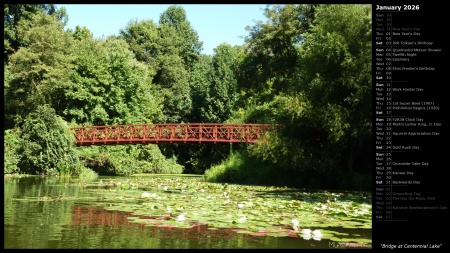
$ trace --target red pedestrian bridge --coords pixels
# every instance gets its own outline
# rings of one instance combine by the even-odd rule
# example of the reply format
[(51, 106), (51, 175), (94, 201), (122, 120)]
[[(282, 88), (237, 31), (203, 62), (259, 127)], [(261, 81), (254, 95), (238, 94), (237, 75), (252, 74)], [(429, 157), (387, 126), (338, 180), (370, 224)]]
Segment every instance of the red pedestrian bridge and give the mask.
[(140, 144), (175, 143), (203, 143), (207, 142), (212, 143), (255, 143), (259, 141), (265, 142), (265, 133), (276, 129), (280, 125), (266, 124), (234, 124), (212, 123), (176, 123), (172, 124), (135, 124), (102, 126), (89, 126), (75, 127), (71, 128), (76, 138), (76, 146), (103, 145)]

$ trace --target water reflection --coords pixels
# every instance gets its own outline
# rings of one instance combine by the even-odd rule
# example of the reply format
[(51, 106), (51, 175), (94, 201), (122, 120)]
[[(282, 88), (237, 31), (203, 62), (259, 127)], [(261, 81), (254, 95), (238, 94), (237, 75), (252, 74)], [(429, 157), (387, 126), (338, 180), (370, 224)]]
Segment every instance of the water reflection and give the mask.
[[(246, 248), (250, 249), (327, 248), (333, 248), (335, 244), (328, 240), (306, 240), (302, 238), (260, 236), (256, 233), (252, 235), (238, 233), (232, 229), (212, 228), (205, 225), (196, 225), (191, 228), (179, 228), (165, 225), (157, 226), (149, 226), (144, 223), (135, 223), (128, 219), (132, 214), (115, 210), (106, 210), (101, 207), (79, 204), (78, 199), (85, 196), (86, 190), (82, 185), (74, 184), (72, 179), (60, 178), (22, 177), (24, 178), (4, 178), (4, 247), (10, 249), (20, 248), (29, 249), (63, 249), (67, 248), (84, 249), (138, 249), (142, 248), (153, 249), (205, 249)], [(368, 230), (359, 230), (354, 233), (372, 233)], [(371, 234), (366, 235), (370, 238)]]

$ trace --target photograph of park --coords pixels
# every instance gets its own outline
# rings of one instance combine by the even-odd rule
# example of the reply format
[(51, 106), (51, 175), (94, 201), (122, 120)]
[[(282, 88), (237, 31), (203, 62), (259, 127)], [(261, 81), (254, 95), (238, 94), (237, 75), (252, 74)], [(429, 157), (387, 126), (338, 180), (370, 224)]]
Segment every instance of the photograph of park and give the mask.
[[(372, 4), (352, 4), (172, 5), (114, 5), (4, 4), (4, 249), (311, 249), (372, 248)], [(206, 43), (214, 38), (221, 40), (226, 30), (212, 21), (215, 17), (226, 17), (224, 28), (237, 22), (244, 12), (250, 16), (248, 23), (238, 25), (242, 38), (237, 42)], [(126, 19), (112, 34), (99, 35), (89, 27), (109, 25), (108, 15)], [(89, 10), (98, 12), (97, 20), (86, 26), (69, 21), (80, 11), (86, 19), (94, 17)], [(138, 16), (132, 13), (158, 8), (158, 15)]]

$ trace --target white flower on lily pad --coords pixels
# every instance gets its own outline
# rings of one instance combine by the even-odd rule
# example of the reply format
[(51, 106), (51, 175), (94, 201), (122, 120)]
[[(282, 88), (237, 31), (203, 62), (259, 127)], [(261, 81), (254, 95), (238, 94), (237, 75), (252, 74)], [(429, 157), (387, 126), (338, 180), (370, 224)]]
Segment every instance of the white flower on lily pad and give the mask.
[(296, 230), (298, 229), (299, 223), (297, 219), (294, 219), (291, 221), (293, 225), (293, 229)]
[(152, 195), (148, 192), (143, 192), (141, 196), (142, 198), (146, 198), (151, 196)]
[(168, 190), (168, 187), (166, 186), (164, 186), (163, 190), (166, 191)]
[(181, 214), (177, 216), (177, 221), (185, 221), (185, 218), (183, 214)]
[(237, 221), (241, 223), (246, 221), (247, 219), (248, 218), (244, 215), (240, 215), (242, 216), (238, 219), (239, 220)]
[(199, 191), (203, 193), (203, 192), (206, 190), (202, 189)]
[(312, 232), (315, 238), (321, 238), (322, 236), (322, 235), (321, 231), (316, 229), (317, 230), (315, 230)]
[(313, 231), (313, 235), (319, 237), (323, 236), (322, 235), (321, 231), (316, 229), (316, 230)]
[(240, 203), (239, 205), (238, 203), (238, 208), (243, 208), (244, 206), (244, 205)]
[(306, 235), (310, 235), (311, 233), (311, 229), (304, 229), (303, 228), (302, 233)]

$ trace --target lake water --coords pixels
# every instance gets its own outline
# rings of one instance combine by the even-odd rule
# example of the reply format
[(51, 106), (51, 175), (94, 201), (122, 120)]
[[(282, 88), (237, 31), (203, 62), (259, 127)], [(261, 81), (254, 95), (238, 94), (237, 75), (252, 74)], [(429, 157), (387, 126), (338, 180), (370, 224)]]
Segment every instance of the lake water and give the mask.
[[(187, 205), (192, 197), (188, 190), (195, 188), (190, 184), (184, 184), (188, 192), (171, 192), (158, 189), (162, 181), (157, 181), (158, 185), (153, 188), (149, 185), (145, 186), (133, 186), (131, 179), (101, 177), (92, 182), (87, 182), (76, 179), (33, 176), (22, 178), (4, 177), (4, 249), (138, 249), (142, 248), (153, 249), (210, 249), (241, 248), (246, 249), (339, 248), (346, 247), (371, 248), (371, 228), (347, 228), (340, 226), (326, 228), (343, 237), (356, 238), (360, 240), (349, 239), (340, 241), (323, 238), (318, 239), (302, 237), (295, 233), (289, 232), (289, 236), (269, 236), (263, 233), (241, 233), (235, 228), (220, 226), (223, 222), (215, 226), (198, 222), (192, 223), (162, 223), (136, 222), (140, 212), (144, 212), (148, 209), (158, 211), (163, 206), (170, 205), (176, 210), (177, 205), (171, 202), (183, 197), (183, 201), (178, 206)], [(153, 191), (166, 198), (144, 207), (149, 201), (140, 197), (142, 192), (151, 192)], [(126, 182), (132, 185), (127, 191), (117, 191), (117, 184), (112, 182)], [(134, 211), (117, 210), (115, 202), (134, 206)], [(257, 217), (253, 214), (248, 210), (248, 217)], [(153, 216), (165, 219), (171, 216)], [(175, 182), (180, 185), (183, 180)], [(216, 190), (210, 187), (211, 193)], [(137, 204), (141, 205), (137, 211)], [(366, 243), (359, 243), (362, 239)], [(218, 208), (218, 212), (223, 208)]]

